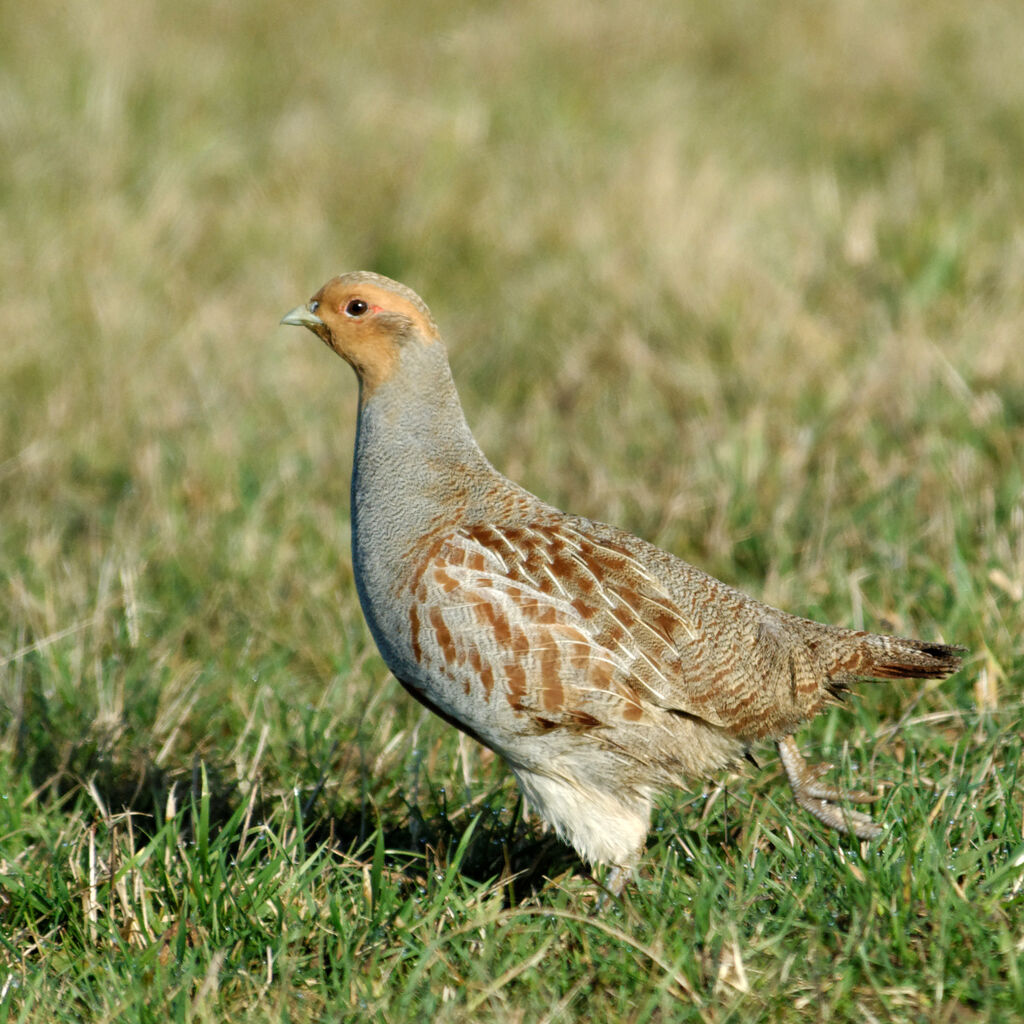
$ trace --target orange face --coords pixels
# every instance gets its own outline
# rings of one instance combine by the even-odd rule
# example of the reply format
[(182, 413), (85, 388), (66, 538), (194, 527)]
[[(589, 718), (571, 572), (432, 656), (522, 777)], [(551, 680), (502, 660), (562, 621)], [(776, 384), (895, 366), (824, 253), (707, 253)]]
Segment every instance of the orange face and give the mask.
[(396, 371), (401, 349), (410, 344), (431, 345), (440, 341), (439, 333), (427, 308), (415, 293), (406, 287), (381, 276), (365, 272), (355, 272), (332, 279), (317, 292), (306, 306), (297, 307), (282, 319), (282, 323), (307, 327), (351, 365), (361, 380), (363, 402)]

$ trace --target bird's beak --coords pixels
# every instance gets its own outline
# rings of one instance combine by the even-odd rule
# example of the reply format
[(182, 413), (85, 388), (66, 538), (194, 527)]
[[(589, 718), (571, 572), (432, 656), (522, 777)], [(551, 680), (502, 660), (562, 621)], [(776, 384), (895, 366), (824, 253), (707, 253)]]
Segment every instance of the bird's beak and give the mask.
[(279, 323), (287, 325), (303, 326), (315, 331), (319, 327), (325, 327), (324, 322), (309, 309), (308, 306), (298, 306), (285, 315)]

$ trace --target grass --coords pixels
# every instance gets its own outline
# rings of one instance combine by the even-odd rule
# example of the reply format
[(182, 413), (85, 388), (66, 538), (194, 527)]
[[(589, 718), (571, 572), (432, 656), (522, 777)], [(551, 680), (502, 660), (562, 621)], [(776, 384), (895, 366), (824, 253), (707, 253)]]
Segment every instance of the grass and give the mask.
[[(999, 1021), (1024, 1016), (1024, 766), (1020, 725), (1024, 674), (1024, 178), (1024, 21), (1014, 3), (670, 4), (312, 4), (59, 5), (47, 0), (7, 15), (0, 39), (0, 307), (7, 328), (0, 365), (0, 1021), (568, 1020)], [(848, 782), (883, 783), (886, 838), (862, 848), (827, 832), (794, 807), (770, 750), (760, 771), (697, 785), (662, 800), (637, 885), (591, 917), (597, 890), (570, 852), (535, 829), (499, 761), (409, 702), (376, 655), (356, 604), (347, 543), (347, 490), (356, 392), (349, 370), (310, 338), (275, 324), (336, 271), (363, 267), (401, 278), (426, 297), (446, 334), (469, 420), (496, 466), (560, 506), (627, 527), (771, 602), (811, 616), (967, 644), (968, 665), (949, 682), (874, 687), (801, 733), (801, 745)]]

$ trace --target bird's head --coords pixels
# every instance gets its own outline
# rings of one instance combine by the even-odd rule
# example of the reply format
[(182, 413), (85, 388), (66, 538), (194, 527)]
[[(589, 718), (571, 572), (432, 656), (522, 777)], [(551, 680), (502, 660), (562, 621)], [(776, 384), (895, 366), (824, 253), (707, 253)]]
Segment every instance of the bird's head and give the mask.
[(400, 364), (403, 350), (412, 345), (429, 346), (440, 343), (440, 335), (427, 307), (415, 292), (400, 283), (370, 272), (352, 272), (334, 278), (325, 284), (306, 305), (297, 307), (282, 318), (281, 323), (307, 327), (354, 368), (361, 382), (364, 401), (383, 383), (393, 376)]

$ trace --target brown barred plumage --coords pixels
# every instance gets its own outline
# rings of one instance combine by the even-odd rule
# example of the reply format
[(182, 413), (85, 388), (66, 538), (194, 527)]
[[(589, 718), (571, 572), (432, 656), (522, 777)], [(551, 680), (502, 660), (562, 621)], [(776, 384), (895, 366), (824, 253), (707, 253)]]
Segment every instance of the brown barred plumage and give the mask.
[(880, 635), (812, 622), (766, 606), (652, 545), (613, 527), (562, 513), (501, 476), (484, 458), (465, 423), (438, 330), (425, 304), (407, 287), (365, 271), (335, 278), (282, 322), (308, 327), (355, 368), (360, 384), (359, 420), (353, 480), (353, 558), (360, 601), (385, 661), (410, 693), (451, 724), (500, 753), (511, 766), (531, 806), (589, 861), (612, 864), (611, 888), (620, 888), (641, 854), (655, 792), (736, 765), (757, 741), (775, 741), (798, 803), (830, 827), (869, 839), (881, 830), (864, 813), (842, 808), (841, 801), (868, 802), (869, 793), (843, 793), (818, 781), (822, 771), (804, 763), (791, 734), (861, 678), (945, 677), (959, 667), (962, 648)]

